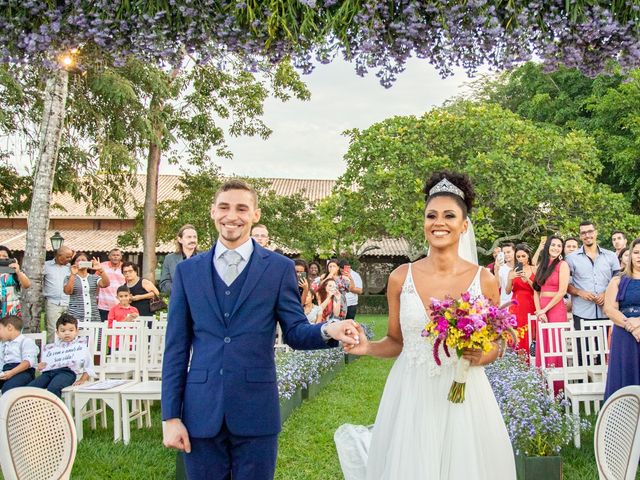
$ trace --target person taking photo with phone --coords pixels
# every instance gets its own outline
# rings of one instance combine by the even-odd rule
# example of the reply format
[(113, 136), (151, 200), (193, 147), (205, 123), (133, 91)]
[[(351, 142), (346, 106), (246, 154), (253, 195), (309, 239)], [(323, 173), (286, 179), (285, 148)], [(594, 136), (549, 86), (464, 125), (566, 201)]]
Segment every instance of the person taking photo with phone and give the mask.
[(509, 272), (506, 288), (506, 292), (512, 294), (512, 299), (514, 303), (512, 310), (516, 315), (519, 338), (518, 344), (515, 347), (517, 351), (522, 350), (529, 351), (530, 340), (535, 340), (535, 324), (532, 324), (533, 333), (528, 331), (528, 316), (535, 314), (534, 291), (533, 287), (537, 268), (531, 264), (531, 251), (526, 244), (518, 244), (515, 248), (515, 259), (516, 261), (514, 269)]
[(308, 279), (308, 266), (307, 262), (301, 259), (295, 259), (294, 264), (298, 283), (298, 287), (300, 294), (301, 298), (301, 302), (303, 306), (306, 304), (307, 297), (310, 290), (310, 285)]
[(349, 280), (349, 288), (345, 295), (347, 310), (345, 319), (355, 319), (357, 313), (358, 303), (358, 295), (363, 294), (363, 284), (361, 276), (356, 271), (352, 269), (347, 260), (343, 259), (339, 263), (341, 275)]
[(0, 260), (7, 264), (6, 266), (8, 271), (0, 273), (0, 318), (9, 315), (21, 315), (20, 289), (25, 289), (30, 287), (31, 283), (28, 277), (21, 270), (17, 260), (13, 258), (11, 252), (7, 247), (0, 245)]
[[(110, 281), (99, 260), (95, 257), (90, 261), (88, 255), (83, 252), (78, 252), (72, 260), (70, 270), (70, 274), (65, 278), (64, 285), (64, 293), (69, 295), (69, 304), (68, 313), (74, 317), (79, 321), (91, 321), (100, 322), (101, 320), (98, 308), (97, 297), (97, 293), (98, 287), (103, 288), (110, 286)], [(92, 269), (93, 273), (88, 270)]]

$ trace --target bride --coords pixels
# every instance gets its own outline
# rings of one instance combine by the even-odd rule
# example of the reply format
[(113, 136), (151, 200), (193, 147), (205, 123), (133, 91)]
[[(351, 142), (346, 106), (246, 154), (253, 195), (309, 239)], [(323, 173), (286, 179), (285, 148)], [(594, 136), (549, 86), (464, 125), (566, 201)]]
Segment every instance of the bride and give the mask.
[[(467, 175), (442, 171), (434, 173), (426, 183), (425, 190), (426, 206), (424, 220), (424, 233), (430, 247), (429, 256), (413, 263), (402, 265), (391, 273), (388, 284), (389, 317), (387, 334), (381, 341), (367, 342), (364, 332), (360, 332), (361, 343), (348, 351), (354, 354), (387, 358), (398, 357), (389, 374), (373, 428), (344, 424), (335, 432), (335, 439), (345, 480), (484, 480), (488, 479), (511, 480), (516, 478), (513, 452), (501, 413), (483, 368), (498, 357), (500, 348), (497, 344), (487, 353), (477, 350), (466, 350), (463, 356), (471, 362), (466, 387), (466, 400), (460, 404), (450, 403), (447, 399), (458, 359), (454, 352), (448, 357), (440, 350), (441, 366), (436, 365), (429, 341), (420, 335), (427, 321), (428, 307), (432, 298), (443, 299), (447, 296), (458, 298), (467, 290), (474, 296), (483, 295), (496, 304), (499, 300), (498, 282), (487, 270), (462, 258), (459, 252), (461, 238), (472, 237), (468, 215), (472, 207), (475, 192)], [(466, 254), (472, 253), (467, 245)]]

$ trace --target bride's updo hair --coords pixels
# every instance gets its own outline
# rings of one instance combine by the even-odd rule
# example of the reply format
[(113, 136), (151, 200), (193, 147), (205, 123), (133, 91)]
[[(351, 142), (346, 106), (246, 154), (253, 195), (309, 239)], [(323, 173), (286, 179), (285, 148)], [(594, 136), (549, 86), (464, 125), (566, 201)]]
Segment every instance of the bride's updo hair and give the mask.
[[(451, 197), (456, 201), (462, 210), (464, 215), (468, 216), (472, 209), (475, 193), (469, 176), (463, 173), (458, 173), (445, 170), (433, 172), (427, 180), (423, 191), (425, 195), (425, 207), (433, 197), (445, 195)], [(429, 194), (430, 190), (444, 179), (445, 178), (464, 193), (464, 199), (459, 195), (455, 193), (444, 191), (436, 192), (432, 195)]]

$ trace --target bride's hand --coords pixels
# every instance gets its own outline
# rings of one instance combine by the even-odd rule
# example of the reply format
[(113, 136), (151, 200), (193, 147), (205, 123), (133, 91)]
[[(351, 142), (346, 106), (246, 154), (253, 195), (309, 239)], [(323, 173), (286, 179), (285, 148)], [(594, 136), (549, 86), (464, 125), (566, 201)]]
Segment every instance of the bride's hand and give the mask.
[(365, 332), (363, 328), (360, 324), (357, 324), (357, 333), (359, 337), (359, 343), (355, 345), (351, 345), (343, 344), (343, 349), (345, 353), (357, 355), (367, 355), (370, 342), (368, 340)]
[(497, 348), (493, 348), (490, 352), (485, 353), (480, 349), (465, 349), (463, 353), (462, 357), (469, 361), (472, 366), (483, 366), (493, 362), (497, 357)]

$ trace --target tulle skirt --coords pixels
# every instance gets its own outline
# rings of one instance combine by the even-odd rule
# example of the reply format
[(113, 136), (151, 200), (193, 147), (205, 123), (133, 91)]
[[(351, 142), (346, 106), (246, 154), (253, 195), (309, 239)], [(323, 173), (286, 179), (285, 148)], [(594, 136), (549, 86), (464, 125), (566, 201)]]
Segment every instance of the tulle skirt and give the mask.
[(455, 365), (440, 367), (440, 375), (430, 376), (428, 364), (414, 365), (401, 354), (390, 372), (380, 404), (375, 424), (372, 428), (353, 425), (343, 425), (336, 431), (335, 438), (345, 480), (487, 480), (491, 479), (510, 480), (516, 478), (513, 452), (502, 416), (490, 385), (482, 367), (471, 367), (466, 386), (466, 400), (458, 405), (448, 401), (447, 396), (455, 373)]

